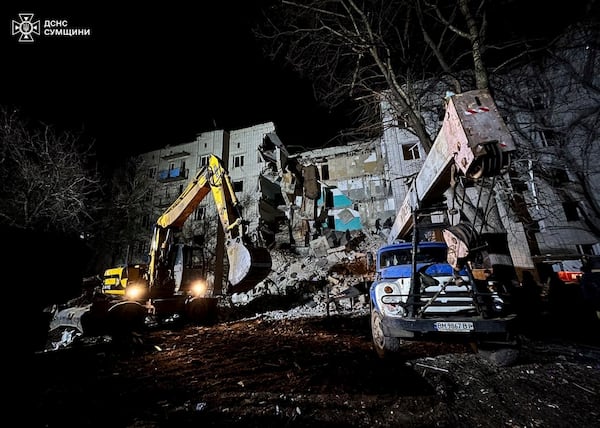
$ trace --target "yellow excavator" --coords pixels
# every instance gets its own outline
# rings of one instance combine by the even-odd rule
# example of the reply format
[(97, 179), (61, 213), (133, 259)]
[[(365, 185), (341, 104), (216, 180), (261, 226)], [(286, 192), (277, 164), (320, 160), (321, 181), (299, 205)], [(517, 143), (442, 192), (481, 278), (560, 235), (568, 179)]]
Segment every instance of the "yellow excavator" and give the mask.
[[(233, 184), (221, 158), (211, 154), (207, 166), (200, 170), (174, 202), (158, 219), (154, 227), (150, 248), (148, 265), (115, 267), (106, 270), (102, 282), (102, 299), (96, 299), (92, 302), (73, 304), (55, 312), (49, 330), (70, 327), (74, 327), (84, 335), (108, 332), (123, 332), (140, 327), (149, 318), (162, 320), (175, 318), (179, 319), (204, 320), (215, 315), (217, 299), (207, 285), (199, 269), (194, 269), (191, 263), (194, 247), (177, 242), (178, 234), (185, 222), (210, 192), (213, 197), (225, 237), (224, 244), (228, 261), (228, 286), (225, 292), (230, 294), (249, 291), (268, 276), (271, 271), (272, 261), (270, 254), (265, 248), (255, 245), (247, 234), (247, 221), (243, 218), (240, 204), (233, 189)], [(133, 276), (125, 272), (137, 272)]]
[(232, 293), (249, 291), (260, 282), (271, 272), (271, 258), (269, 252), (264, 248), (255, 245), (246, 234), (247, 223), (242, 216), (240, 204), (233, 189), (233, 184), (221, 160), (216, 155), (210, 155), (207, 166), (198, 173), (177, 199), (163, 214), (157, 221), (154, 230), (151, 245), (148, 272), (150, 292), (158, 293), (166, 286), (168, 293), (173, 285), (169, 275), (168, 250), (174, 239), (174, 233), (179, 230), (205, 197), (211, 191), (216, 207), (222, 228), (225, 234), (225, 246), (229, 263), (228, 280)]
[(191, 252), (194, 248), (176, 242), (177, 234), (185, 222), (210, 192), (215, 203), (222, 229), (225, 235), (225, 247), (229, 266), (228, 273), (228, 293), (236, 293), (249, 291), (268, 276), (271, 271), (272, 262), (270, 254), (265, 248), (255, 245), (249, 238), (246, 232), (247, 224), (242, 215), (241, 207), (233, 189), (233, 184), (222, 160), (215, 155), (211, 155), (207, 164), (188, 185), (173, 204), (160, 216), (155, 224), (150, 249), (147, 277), (148, 281), (147, 298), (152, 312), (159, 314), (178, 314), (185, 310), (187, 316), (197, 320), (205, 317), (217, 303), (204, 282), (198, 280), (198, 272), (190, 267)]

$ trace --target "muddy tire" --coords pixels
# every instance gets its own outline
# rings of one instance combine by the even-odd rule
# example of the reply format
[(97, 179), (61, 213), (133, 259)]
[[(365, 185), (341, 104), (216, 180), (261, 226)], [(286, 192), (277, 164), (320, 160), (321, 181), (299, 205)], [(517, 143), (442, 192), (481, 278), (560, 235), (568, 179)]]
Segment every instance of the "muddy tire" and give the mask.
[(371, 329), (373, 345), (377, 354), (381, 359), (385, 359), (397, 354), (401, 347), (403, 342), (400, 338), (384, 336), (382, 321), (383, 317), (378, 311), (373, 308), (371, 310)]

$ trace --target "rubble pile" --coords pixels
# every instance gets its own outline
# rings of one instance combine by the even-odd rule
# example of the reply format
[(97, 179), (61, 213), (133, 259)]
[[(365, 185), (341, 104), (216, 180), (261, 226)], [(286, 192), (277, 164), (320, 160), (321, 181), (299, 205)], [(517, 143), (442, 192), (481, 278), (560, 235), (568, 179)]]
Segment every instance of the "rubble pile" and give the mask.
[[(322, 235), (310, 240), (306, 246), (283, 250), (277, 249), (271, 250), (272, 260), (272, 273), (260, 284), (249, 292), (234, 294), (231, 299), (231, 303), (238, 308), (254, 303), (255, 316), (273, 319), (324, 316), (333, 313), (352, 311), (363, 313), (368, 311), (368, 289), (374, 273), (374, 256), (378, 248), (386, 243), (387, 237), (385, 231), (375, 232), (354, 231), (340, 232), (332, 230), (324, 230)], [(297, 304), (289, 308), (271, 310), (266, 302), (262, 311), (259, 301), (272, 302), (264, 296), (285, 296), (295, 298)]]

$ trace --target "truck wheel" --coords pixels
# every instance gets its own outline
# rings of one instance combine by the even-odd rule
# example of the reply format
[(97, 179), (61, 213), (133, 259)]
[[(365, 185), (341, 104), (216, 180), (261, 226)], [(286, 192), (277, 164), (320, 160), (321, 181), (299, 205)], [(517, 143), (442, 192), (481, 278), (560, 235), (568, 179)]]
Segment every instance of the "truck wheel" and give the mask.
[(382, 315), (373, 308), (371, 309), (371, 328), (373, 344), (376, 352), (379, 357), (383, 359), (388, 358), (399, 351), (403, 341), (399, 338), (385, 336), (383, 331), (382, 322)]

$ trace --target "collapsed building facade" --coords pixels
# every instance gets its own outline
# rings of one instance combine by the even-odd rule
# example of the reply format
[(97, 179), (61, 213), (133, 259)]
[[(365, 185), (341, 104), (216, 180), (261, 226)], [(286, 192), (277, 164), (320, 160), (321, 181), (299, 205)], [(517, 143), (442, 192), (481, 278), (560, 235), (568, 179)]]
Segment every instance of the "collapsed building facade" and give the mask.
[[(190, 178), (205, 166), (209, 155), (214, 154), (221, 158), (226, 165), (247, 222), (247, 232), (252, 240), (270, 249), (273, 254), (273, 274), (256, 292), (285, 293), (289, 285), (301, 283), (309, 286), (337, 283), (341, 289), (352, 284), (364, 283), (368, 278), (367, 255), (384, 241), (371, 237), (367, 238), (364, 234), (376, 231), (376, 225), (382, 221), (381, 216), (393, 216), (394, 210), (384, 178), (385, 168), (379, 145), (359, 144), (291, 155), (276, 134), (274, 124), (270, 122), (232, 131), (217, 130), (199, 134), (193, 142), (167, 147), (141, 155), (153, 181), (152, 188), (150, 224), (178, 197)], [(223, 275), (217, 271), (223, 257), (219, 252), (217, 211), (211, 198), (206, 198), (186, 222), (182, 230), (182, 239), (203, 249), (202, 255), (195, 263), (204, 268), (208, 277), (216, 281), (223, 281)], [(144, 246), (139, 246), (139, 250), (129, 262), (145, 262)], [(346, 279), (335, 279), (340, 274)]]

